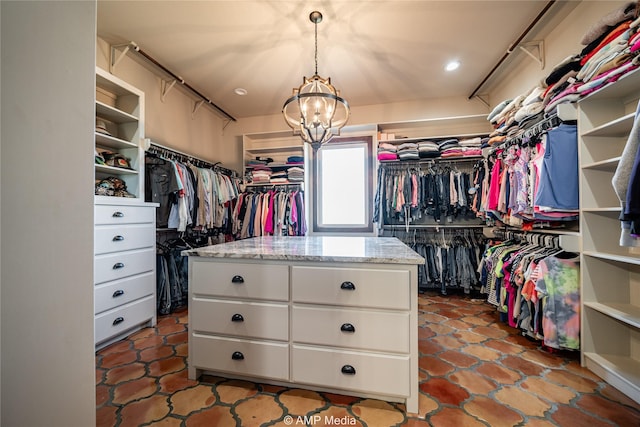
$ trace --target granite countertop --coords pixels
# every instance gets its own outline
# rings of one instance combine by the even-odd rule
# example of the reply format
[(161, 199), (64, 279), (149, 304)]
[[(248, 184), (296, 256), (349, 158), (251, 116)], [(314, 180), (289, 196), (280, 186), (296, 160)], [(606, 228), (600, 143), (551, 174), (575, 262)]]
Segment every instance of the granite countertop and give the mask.
[(398, 264), (423, 264), (425, 259), (395, 237), (343, 237), (333, 236), (295, 237), (291, 236), (283, 237), (265, 236), (209, 246), (183, 251), (182, 255), (217, 258), (311, 261), (338, 262), (356, 262)]

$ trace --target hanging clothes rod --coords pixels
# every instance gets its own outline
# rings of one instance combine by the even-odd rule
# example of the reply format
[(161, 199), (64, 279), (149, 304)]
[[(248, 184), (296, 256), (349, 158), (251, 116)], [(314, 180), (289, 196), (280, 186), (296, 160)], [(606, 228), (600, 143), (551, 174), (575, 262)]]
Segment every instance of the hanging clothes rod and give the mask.
[(212, 163), (201, 159), (190, 154), (179, 151), (175, 149), (163, 146), (151, 141), (148, 151), (152, 153), (170, 156), (172, 155), (176, 156), (185, 161), (190, 161), (200, 167), (207, 167), (221, 172), (229, 176), (237, 177), (237, 172), (222, 166), (221, 166), (220, 162), (216, 162)]
[[(135, 42), (132, 41), (127, 44), (122, 45), (112, 46), (112, 50), (111, 67), (114, 68), (122, 57), (126, 54), (127, 51), (132, 49), (165, 73), (172, 77), (174, 81), (178, 82), (187, 89), (201, 99), (200, 103), (205, 103), (210, 106), (220, 114), (231, 121), (237, 121), (236, 119), (216, 104), (185, 81), (180, 77), (160, 63), (139, 47)], [(124, 52), (120, 58), (116, 59), (115, 60), (113, 48), (124, 48)]]

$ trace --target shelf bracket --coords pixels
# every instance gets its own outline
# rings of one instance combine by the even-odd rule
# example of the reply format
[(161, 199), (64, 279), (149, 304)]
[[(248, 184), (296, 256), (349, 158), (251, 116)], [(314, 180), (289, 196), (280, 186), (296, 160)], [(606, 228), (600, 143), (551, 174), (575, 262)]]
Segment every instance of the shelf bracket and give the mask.
[(164, 104), (166, 95), (167, 95), (177, 82), (178, 81), (177, 79), (167, 80), (162, 79), (161, 82), (161, 100)]
[(200, 107), (204, 104), (204, 100), (199, 100), (201, 101), (195, 101), (194, 103), (194, 107), (192, 113), (192, 119), (194, 119), (197, 112)]
[[(487, 107), (488, 107), (489, 109), (490, 105), (488, 98), (488, 95), (483, 95), (477, 94), (472, 97), (478, 100)], [(487, 98), (488, 99), (483, 98), (483, 96)]]
[(539, 64), (541, 69), (544, 69), (545, 64), (544, 51), (544, 39), (539, 41), (534, 41), (521, 44), (518, 47), (531, 58)]
[(119, 63), (126, 55), (130, 49), (131, 43), (116, 45), (112, 45), (110, 50), (111, 52), (110, 56), (109, 71), (113, 74), (116, 67)]
[(231, 120), (223, 120), (224, 122), (224, 124), (222, 129), (223, 133), (226, 128), (231, 122)]

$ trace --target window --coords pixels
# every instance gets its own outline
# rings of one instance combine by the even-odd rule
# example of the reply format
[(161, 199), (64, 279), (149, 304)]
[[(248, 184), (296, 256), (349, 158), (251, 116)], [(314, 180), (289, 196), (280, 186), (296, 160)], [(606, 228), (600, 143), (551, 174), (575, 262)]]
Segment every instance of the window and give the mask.
[(321, 147), (315, 154), (313, 158), (313, 184), (312, 189), (315, 206), (313, 210), (313, 232), (365, 233), (373, 231), (371, 214), (373, 186), (373, 171), (372, 136), (355, 138), (336, 138)]

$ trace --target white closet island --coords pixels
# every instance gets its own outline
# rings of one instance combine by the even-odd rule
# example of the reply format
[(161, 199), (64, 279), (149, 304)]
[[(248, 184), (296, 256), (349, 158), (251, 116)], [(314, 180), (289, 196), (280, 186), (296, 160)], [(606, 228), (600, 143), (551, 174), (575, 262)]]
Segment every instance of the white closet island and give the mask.
[(425, 260), (396, 238), (354, 237), (260, 237), (185, 251), (189, 258), (189, 378), (196, 379), (204, 371), (223, 376), (406, 403), (407, 412), (418, 413), (417, 266)]

